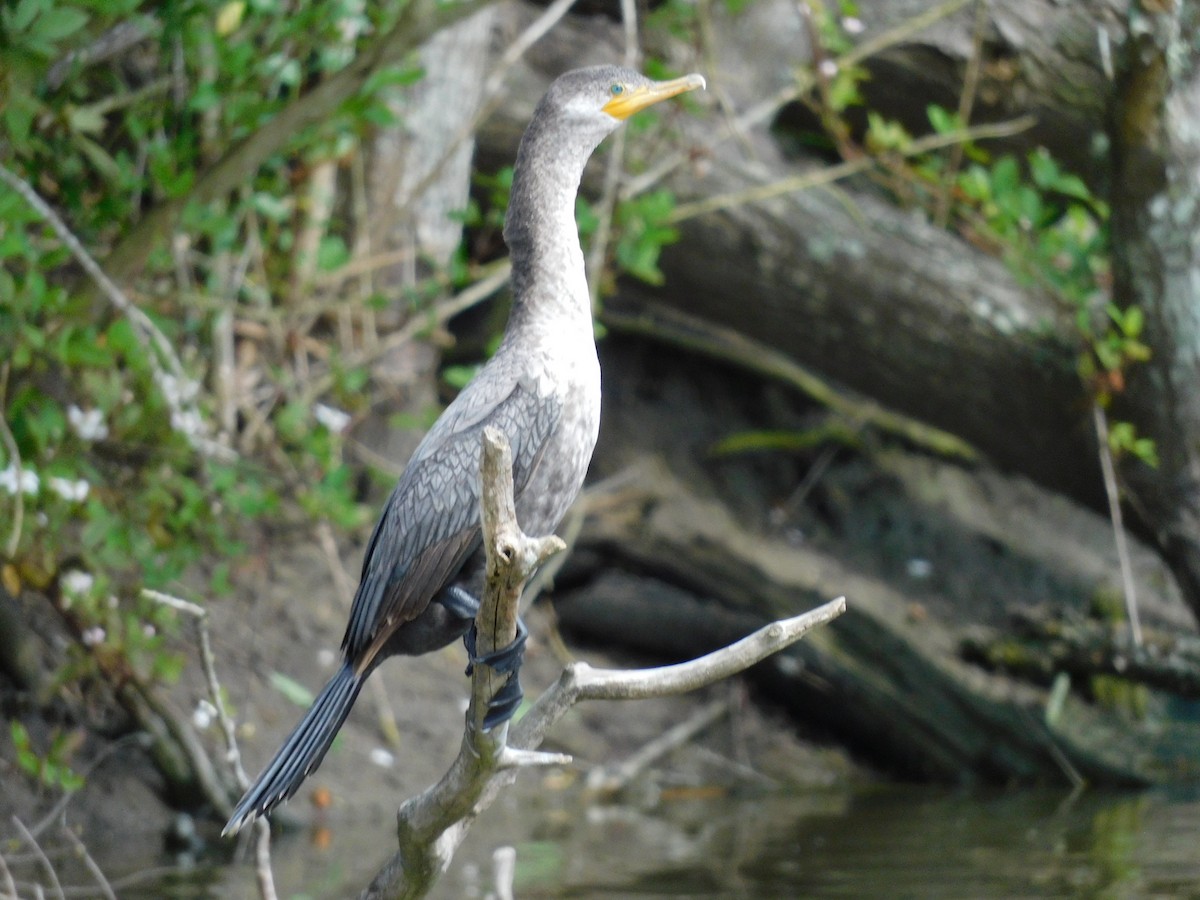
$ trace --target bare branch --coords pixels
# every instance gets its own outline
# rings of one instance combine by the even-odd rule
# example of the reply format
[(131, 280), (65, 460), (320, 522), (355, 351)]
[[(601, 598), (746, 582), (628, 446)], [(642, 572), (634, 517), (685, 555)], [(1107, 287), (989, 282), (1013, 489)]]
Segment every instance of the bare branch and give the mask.
[(100, 894), (107, 900), (118, 900), (115, 892), (103, 872), (88, 851), (83, 841), (64, 823), (61, 830), (71, 845), (76, 856), (81, 859), (95, 880)]
[[(207, 610), (195, 603), (150, 589), (143, 589), (142, 594), (148, 598), (191, 616), (195, 624), (203, 668), (211, 702), (215, 710), (226, 744), (226, 759), (233, 770), (238, 785), (244, 791), (250, 787), (250, 781), (242, 763), (234, 723), (225, 706), (216, 670), (215, 659), (209, 634)], [(266, 819), (260, 817), (255, 823), (255, 873), (260, 895), (264, 900), (274, 900), (277, 896), (271, 863), (270, 846), (270, 826)], [(223, 817), (227, 817), (231, 809), (227, 798), (219, 798), (215, 804)]]
[(1109, 438), (1108, 419), (1105, 411), (1097, 401), (1093, 405), (1094, 423), (1098, 440), (1098, 450), (1121, 573), (1124, 599), (1134, 647), (1141, 648), (1143, 641), (1137, 602), (1136, 589), (1124, 526), (1120, 498), (1120, 492)]
[(35, 837), (27, 828), (19, 817), (14, 815), (12, 821), (23, 839), (32, 849), (36, 857), (46, 871), (53, 892), (52, 896), (56, 896), (60, 900), (65, 900), (65, 894), (54, 867)]
[(0, 854), (0, 888), (3, 892), (0, 896), (0, 900), (19, 900), (15, 883), (10, 870), (4, 858), (3, 854)]
[(840, 597), (802, 615), (770, 623), (740, 641), (697, 659), (677, 665), (641, 670), (618, 670), (596, 669), (584, 662), (571, 663), (563, 672), (556, 684), (546, 691), (513, 729), (510, 738), (512, 745), (519, 747), (531, 747), (539, 745), (551, 726), (576, 702), (586, 699), (647, 699), (692, 691), (741, 672), (800, 639), (808, 631), (841, 615), (846, 609), (845, 597)]
[(161, 395), (171, 413), (172, 428), (181, 433), (196, 450), (208, 456), (226, 459), (234, 458), (232, 452), (208, 437), (209, 427), (195, 403), (195, 397), (188, 387), (190, 382), (170, 341), (147, 314), (135, 305), (100, 266), (54, 209), (21, 177), (0, 164), (0, 179), (23, 198), (28, 205), (47, 223), (112, 305), (128, 319), (136, 337), (143, 349)]
[[(664, 696), (695, 689), (741, 671), (799, 639), (805, 632), (838, 616), (846, 609), (843, 597), (808, 613), (770, 624), (734, 644), (691, 662), (666, 667), (632, 671), (595, 669), (582, 663), (572, 664), (517, 724), (482, 730), (489, 701), (503, 685), (506, 676), (485, 665), (476, 665), (461, 750), (441, 781), (403, 804), (398, 813), (398, 850), (362, 894), (363, 898), (425, 897), (439, 875), (444, 872), (472, 822), (515, 777), (515, 768), (567, 764), (571, 758), (558, 754), (535, 752), (547, 731), (578, 699), (625, 699)], [(504, 436), (494, 428), (484, 429), (481, 474), (481, 513), (488, 575), (476, 620), (478, 656), (484, 656), (512, 643), (516, 633), (518, 603), (525, 584), (534, 570), (565, 546), (557, 537), (532, 538), (522, 533), (516, 520), (513, 499), (511, 452)]]
[[(673, 224), (701, 215), (749, 203), (756, 203), (787, 194), (828, 184), (866, 171), (878, 165), (878, 160), (870, 156), (863, 156), (833, 166), (780, 179), (773, 182), (716, 195), (700, 200), (678, 205), (667, 219)], [(897, 154), (903, 159), (968, 142), (1012, 136), (1032, 128), (1037, 122), (1033, 116), (1026, 115), (1008, 121), (967, 127), (952, 132), (932, 134), (915, 140)]]

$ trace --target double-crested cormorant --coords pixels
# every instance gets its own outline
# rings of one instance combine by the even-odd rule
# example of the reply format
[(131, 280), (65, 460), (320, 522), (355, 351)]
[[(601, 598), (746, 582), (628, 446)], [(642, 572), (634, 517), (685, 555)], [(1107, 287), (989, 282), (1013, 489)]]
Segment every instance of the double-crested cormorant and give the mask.
[[(388, 656), (425, 654), (466, 635), (468, 643), (483, 581), (479, 495), (480, 436), (485, 425), (501, 428), (511, 445), (517, 518), (523, 530), (536, 536), (551, 533), (579, 493), (597, 438), (600, 409), (600, 378), (585, 270), (574, 215), (575, 198), (585, 165), (598, 144), (628, 116), (654, 103), (705, 85), (699, 74), (658, 83), (624, 67), (600, 66), (570, 71), (556, 80), (538, 105), (518, 150), (504, 233), (511, 254), (513, 307), (498, 351), (446, 409), (417, 448), (390, 497), (367, 546), (360, 580), (341, 649), (343, 662), (295, 729), (236, 807), (224, 831), (232, 832), (291, 797), (323, 758), (370, 673)], [(521, 697), (516, 677), (525, 635), (498, 654), (513, 673), (491, 706), (485, 725), (489, 728), (511, 716)]]

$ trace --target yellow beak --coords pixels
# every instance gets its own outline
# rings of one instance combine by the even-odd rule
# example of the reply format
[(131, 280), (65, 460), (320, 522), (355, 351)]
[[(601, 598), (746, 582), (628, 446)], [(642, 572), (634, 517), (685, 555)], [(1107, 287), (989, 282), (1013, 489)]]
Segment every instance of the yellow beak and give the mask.
[(674, 80), (658, 82), (626, 90), (610, 99), (601, 109), (615, 118), (623, 120), (642, 109), (679, 94), (699, 88), (706, 89), (706, 82), (703, 76), (693, 73)]

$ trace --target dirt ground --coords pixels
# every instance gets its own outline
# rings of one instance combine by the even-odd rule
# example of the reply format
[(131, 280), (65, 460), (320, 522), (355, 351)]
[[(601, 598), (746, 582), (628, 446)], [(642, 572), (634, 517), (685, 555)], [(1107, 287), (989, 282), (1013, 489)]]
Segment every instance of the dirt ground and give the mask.
[[(589, 771), (622, 762), (678, 724), (706, 713), (715, 701), (728, 707), (709, 727), (647, 766), (628, 789), (640, 799), (667, 790), (732, 792), (765, 786), (821, 786), (867, 780), (870, 776), (842, 753), (805, 742), (783, 716), (753, 702), (742, 682), (733, 681), (690, 695), (659, 700), (583, 704), (561, 721), (545, 747), (573, 754), (576, 763), (555, 775), (529, 774), (539, 790), (582, 790)], [(290, 828), (304, 830), (316, 844), (344, 829), (379, 826), (371, 856), (383, 857), (393, 845), (394, 811), (403, 800), (437, 780), (459, 749), (468, 688), (464, 649), (457, 644), (431, 656), (388, 660), (372, 677), (326, 760), (276, 818)], [(210, 604), (211, 630), (219, 678), (235, 713), (242, 760), (252, 778), (268, 760), (304, 711), (271, 682), (276, 673), (316, 693), (333, 670), (350, 597), (339, 597), (333, 565), (316, 540), (260, 543), (235, 569), (235, 592)], [(162, 797), (162, 781), (139, 743), (89, 735), (73, 759), (76, 770), (89, 772), (86, 785), (61, 808), (53, 808), (53, 795), (34, 791), (15, 769), (8, 729), (0, 737), (0, 805), (6, 813), (0, 831), (17, 848), (23, 843), (8, 825), (11, 815), (41, 829), (37, 838), (58, 865), (65, 884), (89, 880), (74, 862), (60, 823), (67, 823), (114, 882), (183, 860), (228, 857), (236, 844), (219, 836), (221, 820), (210, 812), (174, 810)], [(642, 666), (657, 662), (564, 643), (544, 599), (526, 615), (531, 631), (522, 678), (527, 698), (533, 699), (558, 676), (563, 652), (601, 666)], [(196, 647), (184, 643), (189, 662), (181, 682), (168, 690), (165, 698), (181, 719), (197, 724), (195, 712), (207, 694)], [(223, 765), (223, 747), (215, 721), (198, 731), (215, 764)], [(45, 876), (33, 858), (18, 853), (13, 870), (35, 881)], [(341, 548), (340, 563), (355, 579), (362, 548), (349, 544)], [(388, 741), (385, 720), (394, 718), (398, 741)]]
[[(391, 659), (373, 676), (328, 758), (287, 808), (300, 820), (376, 817), (390, 821), (399, 801), (440, 777), (459, 747), (466, 702), (465, 651), (457, 645), (426, 657)], [(221, 604), (214, 617), (218, 655), (230, 672), (223, 681), (238, 712), (239, 736), (248, 771), (257, 771), (269, 758), (302, 712), (269, 683), (272, 671), (282, 673), (315, 691), (332, 672), (348, 606), (337, 599), (325, 558), (310, 547), (292, 547), (285, 555), (274, 554), (252, 598)], [(847, 776), (856, 769), (837, 754), (819, 750), (801, 740), (784, 720), (750, 702), (736, 682), (686, 696), (653, 701), (584, 704), (560, 723), (547, 747), (572, 754), (581, 770), (622, 760), (719, 698), (727, 698), (732, 712), (700, 736), (706, 768), (712, 768), (712, 754), (729, 761), (725, 778), (746, 771), (789, 783), (824, 783)], [(619, 658), (594, 648), (571, 648), (563, 643), (543, 602), (527, 615), (531, 633), (521, 678), (528, 698), (533, 699), (558, 676), (563, 662), (552, 648), (557, 645), (595, 665), (653, 665), (655, 660)], [(400, 744), (390, 745), (379, 722), (394, 715)], [(310, 799), (319, 789), (328, 789), (332, 806), (316, 813)], [(351, 573), (358, 565), (356, 548), (346, 554)]]

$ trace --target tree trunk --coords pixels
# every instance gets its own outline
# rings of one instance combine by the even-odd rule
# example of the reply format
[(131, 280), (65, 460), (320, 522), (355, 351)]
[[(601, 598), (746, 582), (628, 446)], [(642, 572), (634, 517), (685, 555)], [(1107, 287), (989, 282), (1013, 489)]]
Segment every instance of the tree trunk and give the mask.
[(1157, 444), (1160, 466), (1154, 470), (1133, 459), (1124, 468), (1137, 511), (1161, 548), (1194, 611), (1200, 617), (1200, 242), (1200, 64), (1200, 11), (1195, 4), (1175, 3), (1147, 13), (1140, 4), (1130, 11), (1126, 65), (1116, 93), (1112, 133), (1116, 166), (1113, 203), (1115, 294), (1121, 307), (1140, 307), (1146, 315), (1145, 340), (1153, 352), (1152, 360), (1134, 371), (1122, 409)]
[[(888, 407), (960, 436), (998, 465), (1102, 510), (1105, 506), (1088, 390), (1075, 372), (1082, 343), (1067, 305), (1020, 283), (997, 257), (881, 197), (870, 181), (860, 179), (695, 216), (681, 223), (682, 239), (663, 254), (664, 288), (625, 283), (609, 308), (634, 312), (656, 302), (743, 334)], [(1148, 316), (1147, 340), (1156, 356), (1128, 393), (1129, 415), (1159, 442), (1164, 464), (1158, 472), (1129, 469), (1140, 502), (1143, 532), (1161, 546), (1194, 609), (1200, 611), (1200, 521), (1191, 503), (1197, 471), (1188, 448), (1195, 446), (1198, 342), (1194, 244), (1197, 140), (1186, 128), (1196, 117), (1195, 53), (1180, 53), (1181, 68), (1168, 77), (1166, 43), (1151, 41), (1142, 54), (1159, 49), (1157, 101), (1142, 92), (1133, 105), (1131, 74), (1122, 89), (1124, 117), (1142, 122), (1141, 132), (1113, 138), (1121, 155), (1113, 199), (1118, 283), (1127, 286), (1139, 268), (1148, 274), (1120, 291), (1128, 298), (1163, 296), (1165, 305)], [(1113, 90), (1106, 60), (1120, 59), (1126, 32), (1118, 0), (1070, 4), (1026, 0), (988, 9), (981, 29), (970, 7), (864, 61), (874, 76), (865, 89), (880, 113), (912, 122), (930, 99), (953, 107), (977, 33), (982, 68), (974, 122), (1033, 111), (1037, 124), (1025, 135), (985, 145), (999, 155), (1042, 143), (1056, 149), (1099, 190), (1108, 184), (1102, 128)], [(713, 91), (737, 115), (786, 89), (793, 75), (777, 62), (807, 52), (807, 34), (792, 5), (781, 2), (756, 4), (739, 16), (713, 9)], [(684, 203), (814, 170), (812, 157), (794, 157), (774, 132), (750, 124), (733, 132), (714, 114), (707, 120), (681, 115), (670, 124), (685, 135), (698, 166), (677, 166), (665, 182)], [(537, 48), (521, 77), (544, 83), (565, 65), (598, 61), (607, 55), (596, 21), (564, 23), (551, 46)], [(509, 157), (525, 111), (508, 102), (481, 135), (485, 156)], [(868, 40), (931, 4), (913, 1), (864, 5)], [(1154, 185), (1172, 184), (1170, 227), (1152, 228)], [(1186, 46), (1195, 13), (1175, 11), (1177, 46)], [(787, 124), (793, 107), (777, 107), (757, 120)]]

